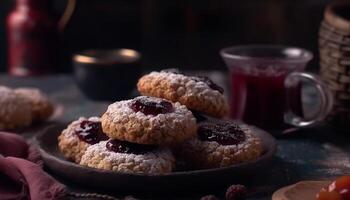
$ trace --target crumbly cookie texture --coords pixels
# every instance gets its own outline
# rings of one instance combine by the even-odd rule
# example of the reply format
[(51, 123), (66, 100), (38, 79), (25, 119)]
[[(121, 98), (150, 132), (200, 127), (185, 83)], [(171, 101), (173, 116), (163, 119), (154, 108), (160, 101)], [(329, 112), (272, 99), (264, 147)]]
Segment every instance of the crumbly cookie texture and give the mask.
[(14, 90), (16, 94), (20, 95), (24, 98), (28, 99), (31, 105), (32, 114), (33, 116), (33, 120), (37, 121), (41, 121), (46, 119), (50, 117), (52, 115), (54, 108), (48, 97), (38, 89), (34, 88), (19, 88)]
[(155, 115), (146, 115), (141, 112), (135, 112), (130, 107), (134, 100), (141, 98), (148, 98), (155, 102), (163, 101), (163, 99), (152, 97), (147, 97), (141, 96), (134, 99), (116, 102), (108, 106), (108, 108), (101, 118), (103, 132), (104, 131), (110, 138), (142, 144), (159, 144), (161, 145), (178, 143), (195, 136), (197, 127), (196, 124), (196, 120), (190, 111), (185, 106), (178, 103), (172, 103), (174, 110), (168, 113)]
[(88, 146), (92, 146), (91, 145), (79, 139), (79, 138), (75, 133), (79, 128), (80, 130), (80, 124), (84, 121), (86, 120), (98, 122), (100, 121), (100, 117), (89, 117), (91, 118), (80, 117), (79, 119), (70, 123), (67, 128), (62, 131), (58, 138), (58, 146), (60, 150), (65, 157), (66, 158), (75, 162), (78, 163), (80, 162), (82, 156), (86, 150)]
[(118, 153), (107, 150), (106, 145), (107, 141), (102, 141), (98, 143), (93, 145), (89, 146), (86, 151), (82, 157), (80, 164), (86, 166), (100, 169), (111, 170), (121, 172), (130, 173), (153, 174), (163, 174), (171, 172), (175, 163), (175, 159), (170, 150), (163, 148), (159, 149), (143, 154), (136, 154)]
[(210, 88), (205, 82), (192, 80), (192, 78), (184, 75), (170, 72), (163, 71), (161, 72), (152, 72), (140, 78), (138, 82), (137, 87), (139, 91), (142, 95), (153, 96), (162, 98), (167, 99), (174, 102), (179, 102), (184, 105), (191, 109), (199, 111), (215, 117), (224, 117), (228, 112), (228, 105), (226, 100), (224, 96), (218, 91)]
[(245, 134), (245, 140), (241, 143), (234, 145), (222, 145), (215, 141), (203, 141), (197, 138), (192, 139), (185, 142), (179, 146), (178, 151), (180, 157), (190, 163), (195, 167), (200, 169), (217, 168), (231, 166), (231, 165), (245, 162), (253, 160), (259, 157), (263, 152), (263, 147), (259, 138), (252, 133), (251, 128), (245, 125), (239, 125)]
[(26, 98), (25, 100), (22, 96), (18, 95), (11, 89), (7, 87), (1, 86), (0, 87), (0, 130), (7, 130), (24, 127), (29, 126), (32, 122), (32, 117), (30, 105)]

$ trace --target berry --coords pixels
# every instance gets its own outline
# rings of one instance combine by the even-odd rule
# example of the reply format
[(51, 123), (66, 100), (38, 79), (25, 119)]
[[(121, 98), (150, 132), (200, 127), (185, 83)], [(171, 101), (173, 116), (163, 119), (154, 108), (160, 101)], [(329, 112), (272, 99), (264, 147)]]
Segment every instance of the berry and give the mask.
[(333, 191), (337, 192), (337, 193), (341, 194), (342, 197), (347, 200), (350, 200), (350, 176), (342, 176), (337, 179), (332, 183), (328, 186), (328, 191), (332, 192)]
[(218, 198), (216, 196), (212, 195), (208, 195), (201, 197), (201, 199), (199, 200), (218, 200)]
[(331, 191), (335, 191), (340, 192), (340, 190), (345, 189), (350, 189), (350, 176), (344, 176), (337, 178), (334, 182), (329, 185), (328, 190)]
[(350, 200), (350, 190), (348, 189), (343, 189), (339, 191), (339, 194), (346, 200)]
[(334, 191), (329, 191), (322, 189), (316, 196), (316, 200), (344, 200), (340, 194), (338, 192)]
[(247, 190), (245, 186), (241, 185), (232, 185), (227, 189), (226, 194), (226, 200), (242, 200), (246, 199), (247, 195)]

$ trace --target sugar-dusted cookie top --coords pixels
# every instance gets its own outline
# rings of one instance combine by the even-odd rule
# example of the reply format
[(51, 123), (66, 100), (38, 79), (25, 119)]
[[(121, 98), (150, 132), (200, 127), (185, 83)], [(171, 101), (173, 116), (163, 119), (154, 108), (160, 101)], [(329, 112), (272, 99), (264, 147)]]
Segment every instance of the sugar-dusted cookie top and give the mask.
[(62, 153), (67, 159), (72, 160), (79, 163), (82, 156), (88, 146), (92, 145), (104, 140), (107, 140), (108, 138), (103, 132), (101, 126), (101, 122), (99, 117), (89, 117), (91, 118), (80, 117), (79, 119), (72, 122), (62, 131), (58, 138), (58, 144), (59, 148)]
[(166, 148), (162, 148), (155, 146), (136, 144), (131, 143), (112, 139), (108, 141), (103, 141), (92, 146), (88, 147), (86, 151), (82, 157), (80, 164), (83, 165), (95, 168), (130, 173), (155, 174), (162, 174), (171, 172), (175, 164), (175, 159), (172, 154), (170, 150)]
[(47, 95), (40, 91), (39, 89), (35, 88), (18, 88), (14, 90), (16, 94), (22, 97), (23, 98), (27, 99), (30, 104), (32, 112), (33, 118), (33, 120), (37, 121), (41, 121), (47, 119), (53, 114), (54, 108), (53, 104), (51, 102), (47, 96)]
[(190, 111), (186, 107), (177, 102), (175, 103), (160, 98), (143, 96), (140, 96), (130, 100), (119, 101), (109, 105), (107, 110), (101, 118), (103, 131), (111, 138), (142, 144), (166, 144), (177, 143), (194, 136), (196, 132), (196, 120)]
[(215, 117), (224, 117), (228, 112), (228, 104), (223, 94), (224, 90), (222, 88), (206, 77), (187, 76), (178, 72), (170, 71), (162, 71), (160, 72), (152, 72), (141, 77), (138, 82), (137, 87), (140, 93), (144, 95), (163, 98), (175, 102), (179, 102), (191, 109), (206, 113)]
[(180, 155), (195, 166), (199, 168), (210, 168), (230, 166), (231, 165), (250, 161), (260, 156), (263, 151), (260, 139), (254, 134), (249, 126), (240, 124), (240, 125), (227, 121), (220, 121), (216, 122), (206, 122), (199, 124), (197, 135), (197, 137), (184, 142), (179, 148)]

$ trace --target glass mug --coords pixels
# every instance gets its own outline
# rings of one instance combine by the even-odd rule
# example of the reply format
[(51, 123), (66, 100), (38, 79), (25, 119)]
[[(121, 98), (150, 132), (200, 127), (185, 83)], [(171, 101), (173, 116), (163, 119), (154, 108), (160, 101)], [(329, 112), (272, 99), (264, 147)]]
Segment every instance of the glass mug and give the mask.
[[(306, 50), (300, 48), (279, 46), (267, 45), (247, 45), (245, 46), (236, 46), (222, 49), (220, 53), (229, 69), (230, 73), (231, 87), (230, 109), (231, 118), (243, 121), (249, 124), (255, 125), (263, 129), (277, 131), (286, 130), (291, 125), (295, 127), (305, 127), (314, 125), (324, 120), (332, 108), (333, 102), (333, 97), (330, 90), (327, 87), (317, 76), (310, 73), (303, 72), (307, 64), (313, 57), (312, 53)], [(320, 104), (318, 111), (310, 118), (304, 118), (302, 98), (302, 80), (311, 82), (317, 90)]]

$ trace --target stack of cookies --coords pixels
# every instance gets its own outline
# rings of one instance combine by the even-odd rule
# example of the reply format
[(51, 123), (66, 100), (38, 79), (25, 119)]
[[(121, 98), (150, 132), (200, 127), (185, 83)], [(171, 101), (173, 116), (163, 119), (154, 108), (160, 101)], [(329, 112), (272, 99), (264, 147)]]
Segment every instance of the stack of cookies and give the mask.
[(39, 90), (35, 88), (22, 88), (12, 89), (4, 86), (0, 86), (0, 130), (11, 130), (25, 127), (30, 126), (33, 122), (43, 121), (49, 118), (52, 114), (54, 109), (53, 105), (50, 101), (46, 95)]
[(223, 89), (214, 83), (209, 78), (201, 77), (187, 76), (176, 71), (163, 71), (151, 73), (141, 77), (137, 85), (139, 92), (143, 95), (133, 99), (116, 102), (108, 106), (107, 110), (101, 117), (83, 118), (73, 122), (59, 135), (59, 147), (65, 157), (85, 166), (121, 172), (152, 174), (164, 174), (175, 170), (176, 160), (180, 159), (199, 169), (221, 167), (252, 160), (260, 156), (262, 149), (260, 141), (251, 131), (248, 126), (238, 125), (230, 121), (219, 119), (225, 116), (229, 110), (223, 94)]

